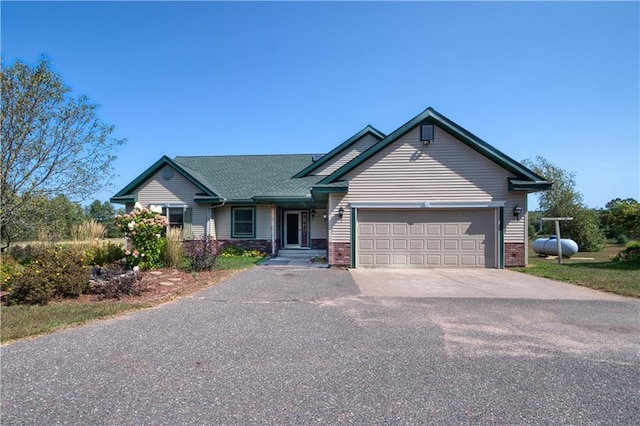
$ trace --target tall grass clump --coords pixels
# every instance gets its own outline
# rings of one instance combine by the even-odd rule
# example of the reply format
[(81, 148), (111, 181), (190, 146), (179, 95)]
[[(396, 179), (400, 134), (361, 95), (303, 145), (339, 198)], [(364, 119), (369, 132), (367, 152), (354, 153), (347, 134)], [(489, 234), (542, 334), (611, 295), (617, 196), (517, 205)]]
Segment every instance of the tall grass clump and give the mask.
[(98, 239), (102, 239), (106, 232), (106, 227), (93, 219), (81, 223), (73, 226), (71, 232), (73, 241), (84, 241)]
[(170, 228), (167, 232), (166, 237), (167, 241), (165, 249), (165, 265), (171, 267), (176, 268), (181, 267), (184, 261), (184, 251), (182, 241), (182, 235), (183, 233), (181, 228)]

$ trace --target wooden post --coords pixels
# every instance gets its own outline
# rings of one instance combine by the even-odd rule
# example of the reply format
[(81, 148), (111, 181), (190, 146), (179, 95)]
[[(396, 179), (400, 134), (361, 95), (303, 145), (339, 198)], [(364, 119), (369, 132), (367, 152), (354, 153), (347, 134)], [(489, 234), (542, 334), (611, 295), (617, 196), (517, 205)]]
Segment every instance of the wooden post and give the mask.
[(573, 220), (573, 218), (571, 217), (556, 217), (554, 218), (542, 218), (543, 221), (553, 220), (555, 223), (555, 228), (557, 243), (558, 260), (558, 264), (562, 264), (562, 250), (560, 230), (559, 222), (562, 220)]

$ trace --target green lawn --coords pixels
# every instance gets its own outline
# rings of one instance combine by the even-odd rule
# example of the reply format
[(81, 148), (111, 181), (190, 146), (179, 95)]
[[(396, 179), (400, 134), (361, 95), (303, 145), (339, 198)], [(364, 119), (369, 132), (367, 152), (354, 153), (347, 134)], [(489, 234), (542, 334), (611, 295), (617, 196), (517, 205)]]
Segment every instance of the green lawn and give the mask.
[(225, 270), (245, 269), (252, 267), (260, 262), (264, 260), (264, 258), (258, 257), (251, 257), (235, 256), (227, 257), (219, 256), (217, 260), (217, 268)]
[(112, 304), (70, 303), (64, 303), (41, 306), (31, 305), (1, 306), (0, 311), (1, 318), (0, 329), (0, 341), (5, 342), (21, 338), (44, 334), (69, 326), (79, 325), (92, 320), (109, 317), (136, 309), (141, 309), (149, 306), (142, 303), (130, 303), (121, 302)]
[(610, 257), (625, 248), (623, 245), (609, 245), (604, 251), (591, 253), (580, 252), (571, 259), (563, 259), (563, 264), (559, 265), (556, 259), (547, 259), (532, 251), (529, 254), (529, 266), (522, 268), (511, 268), (514, 270), (542, 277), (568, 282), (574, 284), (607, 291), (625, 296), (640, 297), (640, 264), (629, 262), (611, 262)]

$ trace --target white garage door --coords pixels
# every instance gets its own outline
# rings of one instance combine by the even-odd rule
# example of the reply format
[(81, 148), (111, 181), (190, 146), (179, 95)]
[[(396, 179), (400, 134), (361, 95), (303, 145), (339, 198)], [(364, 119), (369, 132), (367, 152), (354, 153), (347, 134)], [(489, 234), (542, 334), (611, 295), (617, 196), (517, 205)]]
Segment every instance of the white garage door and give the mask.
[(431, 209), (409, 210), (373, 210), (359, 209), (357, 213), (357, 225), (356, 246), (358, 267), (496, 267), (496, 226), (495, 209), (435, 210)]

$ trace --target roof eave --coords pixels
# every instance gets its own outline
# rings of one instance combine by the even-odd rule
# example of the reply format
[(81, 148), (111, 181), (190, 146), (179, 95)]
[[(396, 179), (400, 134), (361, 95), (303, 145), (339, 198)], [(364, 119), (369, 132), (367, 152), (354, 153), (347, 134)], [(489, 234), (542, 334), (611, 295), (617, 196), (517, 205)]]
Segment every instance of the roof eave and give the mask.
[(128, 195), (111, 197), (109, 201), (114, 204), (133, 204), (137, 202), (138, 200), (138, 195), (136, 194)]
[(515, 178), (508, 178), (508, 191), (521, 191), (532, 192), (545, 191), (551, 188), (552, 183), (542, 180), (530, 181), (514, 179)]
[(192, 176), (182, 167), (166, 156), (162, 156), (162, 157), (121, 190), (113, 196), (114, 199), (129, 196), (141, 185), (150, 178), (159, 170), (166, 165), (170, 166), (186, 179), (193, 184), (200, 190), (207, 195), (213, 197), (218, 197), (218, 194), (216, 194), (205, 185)]
[(424, 111), (400, 127), (373, 146), (320, 181), (319, 184), (328, 184), (341, 179), (344, 175), (363, 163), (420, 124), (434, 124), (454, 137), (500, 166), (522, 178), (534, 181), (544, 181), (544, 179), (518, 162), (493, 147), (468, 131), (429, 107)]

